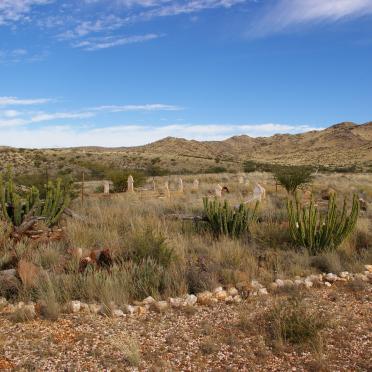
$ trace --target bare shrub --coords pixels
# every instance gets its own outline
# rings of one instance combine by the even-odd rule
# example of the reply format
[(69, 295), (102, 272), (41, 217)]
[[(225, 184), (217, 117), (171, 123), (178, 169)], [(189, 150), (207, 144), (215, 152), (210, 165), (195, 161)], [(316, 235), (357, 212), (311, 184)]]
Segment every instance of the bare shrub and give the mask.
[(319, 341), (320, 333), (327, 325), (327, 320), (322, 313), (310, 308), (309, 305), (304, 302), (302, 298), (298, 296), (294, 296), (280, 301), (268, 313), (266, 317), (269, 333), (273, 341), (279, 341), (294, 344), (302, 344), (309, 343), (314, 344)]

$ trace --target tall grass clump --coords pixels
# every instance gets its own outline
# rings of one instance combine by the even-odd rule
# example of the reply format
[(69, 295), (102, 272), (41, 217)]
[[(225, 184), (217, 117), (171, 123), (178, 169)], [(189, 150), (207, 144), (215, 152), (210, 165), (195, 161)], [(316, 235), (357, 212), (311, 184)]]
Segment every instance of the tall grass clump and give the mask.
[(297, 295), (285, 299), (278, 302), (266, 316), (268, 323), (268, 330), (271, 337), (274, 341), (295, 344), (301, 344), (310, 343), (315, 346), (318, 342), (320, 337), (320, 333), (327, 325), (327, 320), (323, 315), (316, 311), (311, 309), (304, 301), (301, 297)]
[(211, 201), (207, 198), (203, 198), (204, 207), (204, 211), (209, 227), (215, 236), (225, 235), (234, 238), (239, 238), (241, 235), (249, 230), (249, 225), (256, 220), (257, 211), (258, 207), (258, 203), (256, 203), (255, 207), (252, 211), (243, 204), (236, 208), (231, 207), (226, 200), (222, 203), (216, 200)]
[(336, 250), (340, 245), (353, 231), (356, 225), (359, 213), (359, 202), (357, 196), (354, 194), (351, 210), (349, 214), (347, 212), (347, 201), (345, 197), (343, 205), (341, 210), (337, 207), (335, 195), (332, 195), (328, 203), (328, 210), (323, 216), (312, 200), (309, 206), (302, 206), (296, 195), (295, 202), (288, 200), (287, 211), (288, 209), (290, 235), (293, 241), (298, 246), (307, 248), (311, 255), (316, 255), (323, 252)]

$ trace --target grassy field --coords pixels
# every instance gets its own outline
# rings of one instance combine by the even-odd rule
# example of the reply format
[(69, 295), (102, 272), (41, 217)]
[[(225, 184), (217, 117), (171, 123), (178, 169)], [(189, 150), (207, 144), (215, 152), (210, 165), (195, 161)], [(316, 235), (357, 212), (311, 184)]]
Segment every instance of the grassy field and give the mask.
[[(287, 195), (285, 190), (276, 186), (268, 173), (252, 173), (247, 177), (249, 184), (238, 184), (238, 176), (229, 174), (209, 175), (199, 175), (200, 186), (197, 191), (192, 189), (193, 176), (184, 176), (184, 192), (178, 192), (178, 177), (155, 178), (157, 190), (153, 192), (151, 179), (140, 192), (105, 195), (101, 194), (86, 194), (83, 205), (78, 197), (71, 207), (86, 219), (82, 221), (66, 218), (61, 223), (64, 229), (63, 239), (55, 241), (10, 241), (2, 234), (0, 262), (1, 268), (11, 268), (13, 263), (23, 261), (35, 267), (34, 275), (43, 276), (45, 280), (39, 281), (35, 278), (29, 278), (32, 289), (24, 286), (15, 291), (9, 293), (20, 300), (30, 300), (55, 298), (59, 304), (74, 299), (104, 302), (114, 301), (119, 304), (151, 295), (156, 298), (175, 296), (214, 288), (219, 284), (235, 284), (246, 280), (257, 279), (267, 284), (278, 278), (301, 276), (314, 272), (338, 272), (343, 271), (360, 272), (364, 264), (371, 262), (371, 211), (361, 211), (356, 230), (337, 250), (312, 257), (306, 250), (295, 246), (289, 236), (286, 206)], [(252, 224), (249, 230), (239, 238), (235, 239), (224, 236), (217, 239), (208, 229), (205, 223), (175, 220), (171, 215), (203, 215), (202, 197), (209, 195), (213, 199), (215, 185), (219, 184), (228, 186), (230, 192), (222, 197), (234, 206), (247, 199), (256, 181), (266, 188), (267, 198), (259, 205), (257, 222)], [(356, 192), (370, 200), (372, 196), (370, 175), (319, 175), (310, 187), (316, 200), (320, 200), (322, 205), (327, 205), (320, 197), (321, 191), (330, 187), (338, 192), (339, 200)], [(116, 264), (109, 270), (92, 271), (82, 274), (79, 270), (79, 263), (75, 253), (78, 249), (82, 249), (82, 257), (89, 256), (93, 250), (109, 249)], [(165, 196), (164, 187), (165, 180), (170, 180), (170, 197)]]

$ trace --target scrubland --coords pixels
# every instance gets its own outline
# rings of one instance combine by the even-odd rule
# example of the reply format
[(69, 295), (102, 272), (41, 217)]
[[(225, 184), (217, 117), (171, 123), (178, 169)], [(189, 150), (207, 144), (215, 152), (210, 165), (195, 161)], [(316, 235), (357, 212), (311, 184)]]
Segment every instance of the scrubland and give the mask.
[[(44, 357), (35, 349), (35, 361), (28, 367), (11, 344), (2, 339), (7, 358), (31, 370), (54, 370), (47, 362), (54, 356), (63, 359), (59, 367), (74, 370), (94, 370), (94, 362), (100, 369), (120, 370), (135, 367), (158, 370), (214, 370), (218, 369), (269, 370), (286, 370), (296, 366), (301, 370), (367, 370), (371, 367), (366, 351), (371, 345), (368, 303), (370, 304), (370, 284), (364, 283), (332, 288), (331, 294), (319, 287), (311, 294), (298, 290), (284, 291), (266, 299), (248, 297), (243, 303), (228, 308), (223, 303), (207, 309), (186, 309), (175, 314), (146, 316), (142, 319), (116, 320), (109, 317), (98, 321), (87, 315), (62, 315), (63, 305), (70, 300), (121, 306), (151, 296), (158, 300), (211, 290), (219, 286), (235, 286), (239, 283), (256, 280), (266, 286), (278, 279), (301, 277), (316, 273), (363, 272), (365, 264), (372, 264), (372, 205), (372, 176), (363, 174), (318, 174), (308, 188), (321, 209), (328, 205), (322, 198), (326, 190), (335, 189), (339, 203), (346, 195), (350, 200), (355, 192), (367, 202), (367, 210), (361, 210), (355, 231), (336, 249), (313, 256), (304, 248), (295, 245), (290, 237), (287, 212), (287, 192), (275, 183), (269, 173), (254, 173), (246, 174), (244, 183), (238, 183), (238, 175), (230, 174), (183, 176), (184, 192), (178, 191), (178, 177), (155, 177), (156, 191), (150, 178), (144, 187), (133, 192), (110, 194), (90, 193), (75, 199), (70, 207), (84, 219), (63, 218), (59, 225), (63, 230), (62, 237), (57, 239), (38, 238), (10, 239), (10, 227), (2, 221), (0, 237), (0, 270), (18, 267), (21, 281), (1, 284), (0, 295), (14, 302), (42, 301), (44, 322), (36, 332), (26, 323), (19, 326), (30, 337), (43, 338), (49, 326), (53, 345)], [(183, 216), (203, 216), (203, 197), (214, 199), (215, 185), (228, 186), (229, 192), (222, 195), (232, 206), (246, 201), (257, 181), (266, 189), (266, 197), (258, 206), (257, 219), (242, 236), (235, 238), (213, 235), (204, 221), (183, 220)], [(108, 268), (81, 270), (79, 260), (97, 250), (109, 250), (114, 264)], [(8, 338), (15, 326), (7, 317), (0, 322)], [(343, 306), (353, 311), (360, 308), (357, 323), (347, 322), (349, 315)], [(79, 354), (79, 361), (69, 362), (60, 353), (64, 347), (70, 359)], [(66, 335), (59, 341), (54, 338), (67, 327), (73, 336)], [(164, 182), (170, 182), (170, 198), (164, 191)], [(342, 341), (341, 328), (352, 336)], [(345, 358), (346, 348), (352, 348), (356, 353)], [(201, 181), (198, 190), (193, 190), (193, 179)], [(354, 338), (362, 335), (367, 338), (356, 345)], [(29, 349), (33, 343), (23, 340), (22, 345)], [(306, 193), (302, 190), (298, 194), (302, 199)]]

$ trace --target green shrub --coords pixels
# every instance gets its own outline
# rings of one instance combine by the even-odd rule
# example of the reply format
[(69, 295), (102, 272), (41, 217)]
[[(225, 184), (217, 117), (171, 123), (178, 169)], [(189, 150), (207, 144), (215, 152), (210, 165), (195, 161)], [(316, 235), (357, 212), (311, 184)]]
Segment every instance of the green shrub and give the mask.
[(206, 169), (201, 173), (207, 173), (207, 174), (209, 173), (213, 174), (214, 173), (226, 173), (227, 171), (227, 169), (225, 167), (221, 166), (212, 166), (207, 169)]
[(312, 181), (313, 176), (312, 175), (312, 169), (308, 167), (300, 166), (278, 166), (273, 170), (275, 181), (286, 189), (288, 193), (294, 193), (300, 187), (305, 185)]
[(329, 250), (335, 250), (353, 231), (356, 225), (359, 213), (359, 203), (357, 195), (354, 195), (351, 210), (348, 216), (346, 206), (346, 197), (341, 212), (336, 205), (336, 196), (332, 195), (329, 200), (327, 213), (322, 215), (312, 200), (309, 206), (305, 207), (301, 205), (296, 194), (294, 205), (292, 200), (288, 200), (287, 207), (289, 219), (289, 226), (291, 237), (294, 243), (301, 247), (307, 248), (311, 256)]
[(153, 260), (157, 264), (165, 268), (169, 267), (169, 266), (174, 258), (174, 252), (172, 248), (167, 245), (166, 238), (161, 234), (156, 233), (150, 228), (146, 228), (135, 233), (135, 234), (130, 242), (130, 247), (125, 255), (127, 260), (131, 260), (138, 264), (145, 260), (149, 258)]
[(243, 168), (244, 172), (248, 173), (255, 172), (257, 169), (257, 164), (256, 162), (251, 160), (248, 160), (243, 163)]
[(143, 172), (138, 171), (134, 170), (111, 170), (106, 173), (106, 177), (113, 182), (113, 192), (122, 192), (127, 190), (127, 185), (128, 178), (131, 174), (134, 179), (134, 187), (139, 187), (143, 186), (146, 181), (146, 178)]
[(226, 235), (234, 238), (238, 238), (245, 232), (247, 232), (251, 223), (256, 220), (256, 214), (258, 206), (258, 201), (253, 210), (248, 209), (245, 205), (242, 204), (237, 208), (230, 207), (226, 201), (222, 203), (216, 200), (211, 201), (207, 198), (203, 198), (204, 208), (204, 212), (209, 226), (215, 236)]

